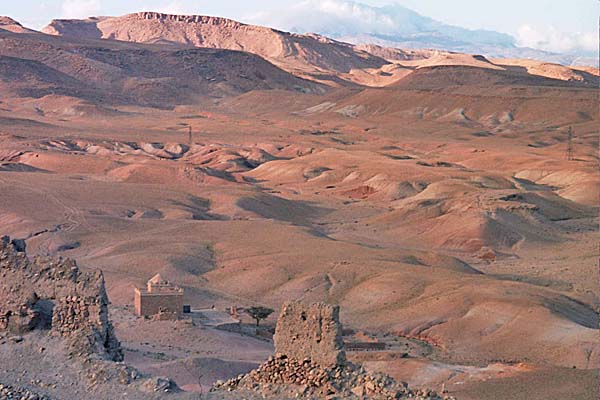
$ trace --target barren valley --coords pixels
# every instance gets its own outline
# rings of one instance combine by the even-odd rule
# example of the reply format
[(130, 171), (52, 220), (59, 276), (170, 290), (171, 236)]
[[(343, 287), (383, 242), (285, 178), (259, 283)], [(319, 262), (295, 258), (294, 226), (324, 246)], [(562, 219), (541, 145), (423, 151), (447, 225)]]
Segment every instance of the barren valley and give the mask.
[[(384, 343), (376, 351), (347, 350), (348, 359), (373, 373), (382, 372), (415, 388), (430, 388), (458, 399), (598, 399), (600, 367), (598, 257), (598, 70), (572, 68), (528, 60), (487, 59), (476, 55), (349, 45), (314, 35), (295, 35), (215, 18), (141, 13), (113, 18), (53, 21), (42, 33), (29, 30), (9, 18), (0, 19), (0, 234), (25, 240), (28, 254), (74, 258), (83, 271), (103, 271), (114, 333), (122, 345), (125, 363), (147, 374), (168, 377), (189, 397), (258, 366), (274, 352), (271, 338), (251, 330), (253, 321), (243, 315), (240, 330), (223, 329), (236, 321), (225, 312), (232, 307), (263, 306), (278, 310), (262, 324), (265, 333), (274, 327), (278, 311), (287, 300), (339, 304), (345, 342)], [(203, 316), (181, 321), (153, 321), (134, 315), (134, 286), (142, 286), (157, 273), (185, 290), (185, 301)], [(52, 398), (77, 398), (79, 391), (96, 390), (96, 398), (114, 398), (116, 389), (86, 384), (71, 376), (72, 387), (35, 384), (44, 374), (20, 365), (0, 372), (0, 384), (19, 385)], [(29, 333), (21, 343), (0, 339), (0, 358), (5, 363), (37, 347)], [(17, 381), (21, 369), (28, 369), (27, 378)]]

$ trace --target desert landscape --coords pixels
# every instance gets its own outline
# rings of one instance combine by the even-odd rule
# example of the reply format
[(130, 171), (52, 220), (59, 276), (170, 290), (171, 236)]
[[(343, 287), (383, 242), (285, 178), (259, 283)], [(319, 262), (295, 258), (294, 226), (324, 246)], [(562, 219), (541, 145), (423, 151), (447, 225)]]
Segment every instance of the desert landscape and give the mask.
[[(116, 17), (54, 20), (37, 32), (8, 17), (0, 17), (0, 236), (7, 235), (0, 249), (0, 317), (6, 315), (6, 326), (0, 330), (0, 398), (72, 399), (89, 398), (283, 398), (596, 399), (600, 397), (598, 226), (600, 179), (598, 172), (598, 100), (600, 77), (598, 68), (567, 66), (532, 60), (495, 58), (438, 50), (405, 50), (374, 45), (352, 45), (315, 34), (294, 34), (217, 17), (142, 12)], [(330, 308), (308, 309), (331, 323), (333, 347), (346, 349), (344, 363), (358, 369), (318, 380), (270, 381), (259, 372), (290, 366), (294, 345), (285, 344), (290, 359), (272, 358), (283, 348), (283, 319), (290, 300), (339, 306), (339, 317)], [(180, 289), (189, 311), (173, 318), (143, 317), (134, 308), (134, 291), (157, 274)], [(274, 311), (256, 323), (246, 311), (253, 306)], [(86, 317), (68, 322), (67, 311)]]

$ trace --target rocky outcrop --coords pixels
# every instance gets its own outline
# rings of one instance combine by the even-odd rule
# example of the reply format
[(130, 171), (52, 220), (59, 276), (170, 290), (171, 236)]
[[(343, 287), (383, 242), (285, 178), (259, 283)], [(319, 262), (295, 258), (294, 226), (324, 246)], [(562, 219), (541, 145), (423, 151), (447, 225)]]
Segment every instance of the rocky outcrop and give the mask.
[(35, 31), (26, 28), (22, 26), (19, 22), (7, 16), (0, 16), (0, 29), (6, 30), (15, 33), (30, 33)]
[(225, 18), (199, 15), (179, 15), (148, 11), (144, 11), (132, 14), (139, 18), (147, 20), (168, 21), (205, 24), (222, 26), (235, 28), (239, 28), (246, 25), (239, 22)]
[(36, 328), (48, 329), (55, 335), (72, 339), (72, 344), (79, 354), (98, 354), (107, 359), (122, 360), (122, 353), (119, 342), (116, 338), (108, 314), (108, 300), (105, 289), (102, 272), (81, 272), (74, 261), (69, 259), (37, 257), (31, 260), (26, 256), (24, 244), (4, 236), (0, 240), (0, 329), (6, 329), (16, 334), (22, 334)]
[[(196, 104), (215, 97), (220, 98), (234, 96), (254, 90), (281, 90), (320, 93), (326, 89), (321, 85), (298, 77), (277, 67), (259, 56), (216, 46), (200, 46), (209, 48), (198, 48), (190, 46), (172, 46), (163, 42), (175, 42), (176, 38), (155, 39), (165, 45), (148, 46), (131, 44), (123, 47), (121, 42), (109, 40), (84, 40), (98, 37), (96, 24), (104, 25), (101, 18), (91, 21), (86, 20), (73, 24), (65, 20), (62, 24), (69, 27), (69, 34), (59, 39), (38, 33), (27, 35), (10, 34), (0, 27), (0, 92), (21, 97), (34, 97), (41, 100), (46, 96), (58, 96), (60, 101), (49, 101), (58, 113), (99, 117), (103, 114), (119, 114), (112, 107), (126, 104), (149, 105), (160, 108), (186, 104)], [(148, 32), (152, 33), (154, 28), (161, 29), (164, 24), (159, 21), (142, 19), (133, 21), (131, 34), (142, 34), (135, 28), (138, 23), (154, 25)], [(60, 29), (61, 23), (56, 23), (56, 29)]]

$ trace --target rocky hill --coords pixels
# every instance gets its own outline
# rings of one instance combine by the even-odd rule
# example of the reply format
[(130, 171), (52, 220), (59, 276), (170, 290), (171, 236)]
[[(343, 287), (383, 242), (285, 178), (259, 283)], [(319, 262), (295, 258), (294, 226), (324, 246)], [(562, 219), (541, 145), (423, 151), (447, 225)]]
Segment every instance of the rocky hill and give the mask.
[(347, 73), (353, 69), (378, 68), (387, 63), (381, 58), (355, 48), (351, 45), (316, 35), (297, 35), (265, 27), (249, 25), (223, 18), (197, 15), (186, 16), (165, 14), (153, 12), (141, 12), (118, 17), (91, 18), (84, 20), (55, 20), (43, 29), (44, 33), (69, 37), (101, 38), (146, 43), (174, 43), (206, 48), (217, 48), (244, 51), (258, 55), (287, 70), (314, 74), (330, 72)]
[[(426, 388), (462, 400), (499, 399), (599, 399), (600, 348), (598, 322), (597, 247), (599, 182), (597, 164), (598, 70), (439, 51), (393, 49), (375, 46), (353, 47), (316, 36), (298, 36), (215, 18), (170, 16), (148, 13), (125, 17), (60, 22), (78, 30), (63, 36), (27, 31), (5, 18), (0, 32), (0, 231), (20, 240), (0, 240), (0, 400), (6, 393), (62, 399), (148, 399), (169, 398), (244, 399), (277, 398), (341, 398), (430, 396)], [(145, 319), (135, 313), (134, 290), (158, 273), (183, 289), (192, 314), (178, 321)], [(336, 324), (314, 322), (336, 321), (334, 310), (287, 307), (277, 328), (275, 314), (257, 324), (246, 312), (253, 307), (279, 308), (291, 299), (340, 305), (342, 349)], [(241, 41), (274, 49), (273, 62), (251, 52)], [(124, 23), (117, 39), (101, 32), (110, 21)], [(102, 271), (110, 304), (106, 304), (99, 278), (91, 271)], [(205, 39), (225, 48), (206, 48), (191, 41)], [(128, 37), (152, 26), (144, 42)], [(91, 339), (92, 351), (70, 345)], [(277, 48), (277, 38), (302, 47)], [(119, 338), (124, 359), (120, 359), (114, 336)]]
[(18, 22), (11, 18), (6, 16), (0, 16), (0, 29), (17, 33), (28, 33), (35, 32), (31, 30), (24, 27)]
[(112, 104), (154, 105), (160, 107), (193, 102), (211, 98), (235, 95), (258, 89), (278, 89), (309, 92), (321, 90), (317, 84), (303, 80), (284, 71), (255, 55), (239, 51), (161, 46), (80, 39), (79, 37), (60, 38), (38, 33), (22, 34), (0, 29), (0, 86), (5, 93), (12, 93), (24, 97), (39, 97), (49, 94), (59, 94)]
[[(338, 41), (316, 34), (293, 34), (262, 26), (249, 25), (225, 18), (196, 15), (175, 15), (152, 12), (141, 12), (117, 17), (93, 17), (81, 20), (54, 20), (41, 31), (45, 33), (70, 38), (105, 39), (142, 43), (166, 44), (190, 47), (214, 48), (243, 51), (257, 55), (298, 77), (306, 78), (333, 86), (356, 84), (370, 86), (384, 86), (397, 82), (416, 68), (436, 66), (473, 66), (483, 68), (502, 69), (503, 61), (491, 62), (482, 57), (436, 50), (405, 50), (374, 45), (354, 45)], [(588, 80), (592, 75), (560, 65), (529, 61), (525, 74), (540, 75), (554, 79), (584, 81)], [(512, 60), (509, 65), (523, 64)]]

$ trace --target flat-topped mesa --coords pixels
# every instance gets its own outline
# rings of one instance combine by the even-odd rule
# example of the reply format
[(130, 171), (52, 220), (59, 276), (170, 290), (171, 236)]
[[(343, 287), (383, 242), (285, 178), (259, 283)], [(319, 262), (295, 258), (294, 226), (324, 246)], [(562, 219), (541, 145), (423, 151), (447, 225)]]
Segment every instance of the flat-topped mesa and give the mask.
[(113, 327), (108, 315), (108, 300), (101, 271), (83, 272), (79, 270), (75, 261), (70, 259), (42, 257), (27, 258), (24, 241), (12, 240), (6, 235), (0, 239), (0, 330), (8, 330), (16, 334), (22, 334), (36, 328), (50, 328), (52, 334), (72, 339), (71, 344), (79, 353), (89, 355), (95, 354), (114, 360), (121, 360), (123, 356), (119, 341), (115, 337)]
[(276, 352), (298, 360), (308, 359), (324, 368), (328, 368), (345, 365), (346, 361), (345, 353), (343, 349), (342, 328), (339, 318), (339, 307), (323, 303), (304, 304), (298, 301), (291, 301), (284, 304), (278, 319), (274, 339)]
[(234, 20), (218, 17), (199, 15), (182, 15), (161, 13), (159, 12), (146, 11), (127, 15), (124, 17), (126, 18), (135, 16), (147, 20), (174, 21), (178, 22), (193, 23), (227, 26), (228, 27), (234, 27), (247, 26), (247, 25)]
[(82, 20), (54, 20), (42, 30), (44, 33), (69, 37), (117, 40), (141, 43), (157, 43), (180, 44), (204, 48), (216, 48), (247, 52), (257, 55), (287, 71), (304, 76), (308, 73), (314, 73), (321, 77), (324, 71), (334, 71), (346, 73), (356, 69), (369, 68), (379, 68), (389, 62), (365, 52), (355, 50), (352, 45), (335, 41), (319, 35), (298, 35), (284, 32), (263, 26), (250, 25), (226, 18), (198, 15), (178, 15), (147, 11), (116, 17), (101, 17)]

